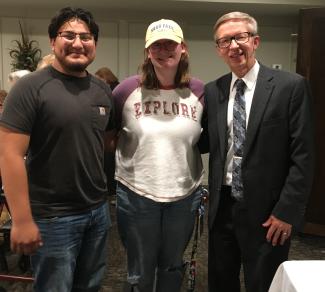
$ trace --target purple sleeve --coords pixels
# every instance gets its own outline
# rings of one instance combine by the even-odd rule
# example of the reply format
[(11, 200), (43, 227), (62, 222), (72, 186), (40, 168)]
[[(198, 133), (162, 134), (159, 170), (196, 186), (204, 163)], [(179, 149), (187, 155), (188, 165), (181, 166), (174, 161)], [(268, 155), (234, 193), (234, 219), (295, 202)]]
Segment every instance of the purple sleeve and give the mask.
[(198, 97), (198, 99), (204, 108), (204, 83), (200, 80), (195, 78), (191, 78), (189, 86), (194, 95)]
[(140, 86), (140, 79), (138, 75), (136, 75), (123, 80), (113, 91), (113, 98), (115, 109), (116, 124), (116, 128), (119, 130), (121, 128), (122, 118), (123, 107), (127, 99), (131, 94), (134, 90)]

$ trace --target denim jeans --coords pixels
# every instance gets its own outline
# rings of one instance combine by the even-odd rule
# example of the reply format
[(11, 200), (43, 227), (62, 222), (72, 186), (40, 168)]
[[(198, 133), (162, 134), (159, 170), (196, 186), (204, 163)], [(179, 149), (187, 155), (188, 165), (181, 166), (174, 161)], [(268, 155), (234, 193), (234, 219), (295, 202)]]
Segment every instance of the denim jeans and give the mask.
[(145, 292), (176, 292), (180, 291), (182, 283), (184, 270), (183, 255), (191, 237), (194, 227), (196, 212), (200, 203), (201, 195), (201, 188), (199, 187), (194, 193), (187, 197), (178, 201), (169, 203), (160, 203), (141, 196), (135, 193), (122, 184), (118, 183), (117, 188), (117, 223), (121, 239), (127, 251), (128, 270), (127, 285), (136, 287), (136, 291)]
[(58, 217), (46, 219), (35, 219), (36, 223), (39, 227), (44, 245), (35, 252), (31, 257), (31, 262), (34, 278), (35, 276), (34, 291), (39, 292), (59, 292), (82, 291), (92, 292), (93, 291), (99, 291), (105, 270), (107, 233), (110, 222), (107, 203), (105, 203), (95, 209), (90, 210), (80, 214), (62, 217)]

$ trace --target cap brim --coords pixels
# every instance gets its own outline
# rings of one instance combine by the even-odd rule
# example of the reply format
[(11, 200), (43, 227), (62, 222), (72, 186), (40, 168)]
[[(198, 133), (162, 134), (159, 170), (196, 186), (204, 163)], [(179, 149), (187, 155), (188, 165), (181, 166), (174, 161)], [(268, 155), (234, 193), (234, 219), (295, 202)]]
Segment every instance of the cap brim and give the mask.
[(163, 35), (165, 34), (160, 34), (156, 36), (154, 36), (148, 40), (147, 41), (145, 45), (145, 48), (147, 48), (153, 43), (157, 41), (162, 39), (166, 39), (174, 41), (180, 44), (182, 42), (182, 38), (178, 36), (172, 36), (169, 34)]

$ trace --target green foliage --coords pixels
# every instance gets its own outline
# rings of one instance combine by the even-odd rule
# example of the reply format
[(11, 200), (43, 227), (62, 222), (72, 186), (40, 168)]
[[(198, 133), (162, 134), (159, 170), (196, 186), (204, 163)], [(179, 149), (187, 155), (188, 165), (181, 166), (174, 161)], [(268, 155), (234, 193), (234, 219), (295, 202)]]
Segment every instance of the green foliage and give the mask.
[(14, 48), (10, 49), (9, 54), (12, 59), (11, 65), (12, 67), (12, 71), (23, 70), (25, 69), (31, 71), (35, 71), (38, 63), (41, 57), (41, 51), (38, 47), (38, 42), (34, 40), (29, 41), (28, 37), (24, 34), (21, 23), (19, 22), (20, 29), (21, 35), (21, 40), (13, 40)]

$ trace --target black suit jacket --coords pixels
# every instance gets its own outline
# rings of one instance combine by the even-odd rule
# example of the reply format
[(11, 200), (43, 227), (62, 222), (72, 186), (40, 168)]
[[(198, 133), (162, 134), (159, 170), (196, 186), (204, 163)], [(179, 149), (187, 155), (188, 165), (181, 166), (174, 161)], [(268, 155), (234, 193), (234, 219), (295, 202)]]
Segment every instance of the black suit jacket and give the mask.
[[(242, 163), (242, 174), (244, 190), (244, 203), (247, 208), (250, 224), (260, 226), (272, 214), (279, 219), (298, 227), (303, 217), (307, 198), (311, 189), (313, 173), (313, 125), (311, 110), (311, 94), (305, 79), (299, 75), (271, 69), (261, 65), (259, 71), (248, 123)], [(227, 111), (231, 77), (231, 73), (207, 84), (205, 90), (206, 111), (202, 119), (203, 130), (199, 145), (202, 153), (210, 152), (209, 163), (209, 188), (210, 192), (209, 207), (209, 225), (211, 229), (218, 209), (221, 186), (223, 181), (227, 150)]]

